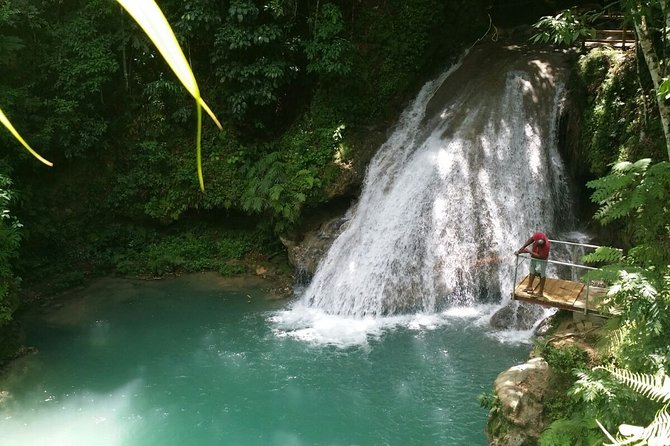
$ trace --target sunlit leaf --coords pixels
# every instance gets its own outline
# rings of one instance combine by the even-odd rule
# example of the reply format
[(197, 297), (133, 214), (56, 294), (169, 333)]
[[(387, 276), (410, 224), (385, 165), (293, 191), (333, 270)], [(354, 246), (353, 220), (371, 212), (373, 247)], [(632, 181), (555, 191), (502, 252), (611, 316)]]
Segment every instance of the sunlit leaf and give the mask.
[(201, 97), (196, 79), (172, 30), (161, 10), (153, 0), (117, 0), (121, 5), (137, 22), (153, 42), (170, 67), (184, 86), (195, 99), (197, 106), (197, 134), (196, 139), (198, 176), (201, 190), (204, 190), (204, 182), (202, 177), (201, 154), (201, 106), (205, 110), (220, 129), (222, 128), (221, 124)]
[(658, 93), (659, 95), (664, 97), (666, 100), (670, 99), (670, 78), (664, 78), (664, 79), (660, 86), (659, 85)]
[(34, 150), (27, 143), (13, 126), (2, 110), (0, 108), (0, 121), (25, 148), (34, 156), (39, 160), (45, 164), (49, 166), (53, 166), (53, 163), (45, 159), (41, 156)]
[(633, 437), (641, 438), (644, 432), (644, 427), (626, 424), (621, 424), (619, 427), (619, 431), (623, 436), (628, 437), (635, 436)]

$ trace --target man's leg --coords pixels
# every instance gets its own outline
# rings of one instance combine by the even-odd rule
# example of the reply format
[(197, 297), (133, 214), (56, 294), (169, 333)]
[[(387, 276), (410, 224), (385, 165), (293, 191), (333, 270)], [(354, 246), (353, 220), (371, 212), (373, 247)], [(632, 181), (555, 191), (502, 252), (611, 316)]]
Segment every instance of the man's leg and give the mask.
[(540, 298), (541, 297), (543, 296), (544, 288), (546, 280), (546, 277), (542, 276), (540, 278), (539, 285), (539, 289), (537, 294)]
[(529, 276), (529, 281), (527, 287), (522, 291), (529, 293), (531, 293), (533, 290), (533, 283), (535, 279), (535, 275), (534, 273), (530, 273)]
[(546, 279), (546, 274), (547, 260), (542, 260), (540, 266), (540, 270), (538, 273), (540, 277), (539, 284), (539, 289), (537, 294), (540, 298), (541, 297), (543, 296)]

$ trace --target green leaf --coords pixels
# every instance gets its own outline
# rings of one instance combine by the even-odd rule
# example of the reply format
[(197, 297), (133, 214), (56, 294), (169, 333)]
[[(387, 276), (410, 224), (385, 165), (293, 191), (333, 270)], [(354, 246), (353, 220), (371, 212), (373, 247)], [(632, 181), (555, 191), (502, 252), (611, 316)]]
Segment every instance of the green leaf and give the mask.
[(154, 43), (180, 81), (195, 99), (197, 108), (197, 129), (196, 140), (198, 177), (201, 190), (204, 190), (204, 182), (202, 173), (201, 150), (201, 128), (202, 124), (201, 107), (206, 111), (218, 127), (222, 129), (221, 124), (206, 103), (201, 97), (197, 82), (176, 38), (169, 24), (160, 9), (153, 0), (117, 0), (137, 22)]
[(34, 156), (43, 163), (49, 166), (53, 166), (53, 163), (52, 163), (41, 156), (34, 150), (30, 146), (21, 136), (11, 123), (2, 110), (0, 108), (0, 121), (19, 142)]
[(666, 77), (663, 81), (659, 87), (658, 92), (658, 96), (663, 96), (665, 100), (670, 100), (670, 78)]

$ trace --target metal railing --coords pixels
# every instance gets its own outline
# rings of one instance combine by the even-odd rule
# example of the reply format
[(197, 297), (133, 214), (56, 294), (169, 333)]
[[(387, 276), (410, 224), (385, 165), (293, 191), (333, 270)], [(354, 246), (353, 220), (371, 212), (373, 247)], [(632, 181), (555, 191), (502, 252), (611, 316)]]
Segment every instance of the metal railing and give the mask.
[[(597, 268), (584, 265), (556, 260), (545, 260), (535, 259), (541, 262), (545, 262), (548, 264), (552, 264), (587, 270), (597, 270)], [(527, 253), (522, 253), (520, 254), (515, 254), (514, 288), (516, 289), (518, 277), (519, 264), (531, 260), (532, 256)], [(595, 249), (599, 248), (601, 246), (581, 243), (562, 241), (549, 239), (549, 242), (553, 244), (560, 244), (578, 247), (582, 248)], [(589, 295), (591, 284), (591, 279), (588, 279), (585, 283), (586, 288), (584, 309), (584, 313), (587, 313)], [(514, 290), (512, 292), (512, 297), (514, 300)]]

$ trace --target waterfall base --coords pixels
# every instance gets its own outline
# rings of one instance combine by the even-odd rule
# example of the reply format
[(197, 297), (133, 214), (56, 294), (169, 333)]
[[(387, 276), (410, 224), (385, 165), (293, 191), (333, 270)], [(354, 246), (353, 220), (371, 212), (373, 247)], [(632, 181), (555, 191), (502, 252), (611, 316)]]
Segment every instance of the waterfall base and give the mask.
[(491, 317), (490, 324), (493, 328), (500, 329), (529, 330), (534, 327), (540, 317), (544, 314), (544, 310), (537, 306), (525, 303), (515, 301), (511, 301), (499, 310)]

